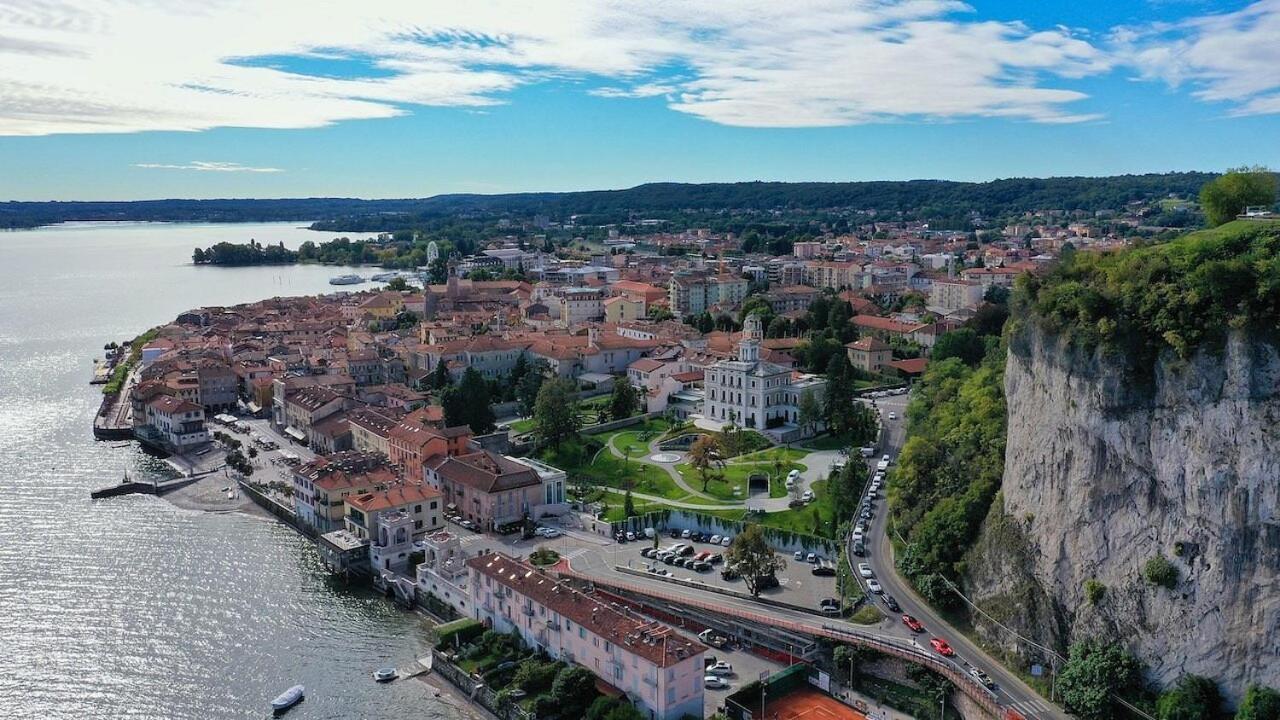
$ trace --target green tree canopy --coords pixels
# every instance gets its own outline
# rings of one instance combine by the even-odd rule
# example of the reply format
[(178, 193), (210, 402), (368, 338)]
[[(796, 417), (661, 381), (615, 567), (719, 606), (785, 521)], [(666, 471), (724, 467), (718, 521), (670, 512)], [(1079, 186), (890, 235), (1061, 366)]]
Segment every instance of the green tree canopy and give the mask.
[(1235, 716), (1235, 720), (1280, 720), (1280, 692), (1268, 687), (1253, 685), (1248, 688)]
[(1196, 675), (1184, 675), (1170, 688), (1161, 693), (1157, 703), (1157, 714), (1160, 720), (1217, 720), (1221, 717), (1222, 707), (1222, 698), (1217, 684), (1211, 679)]
[(1234, 219), (1249, 206), (1265, 206), (1269, 208), (1276, 203), (1277, 189), (1276, 174), (1262, 167), (1242, 167), (1233, 169), (1205, 185), (1200, 192), (1200, 201), (1205, 213), (1207, 222), (1211, 227), (1221, 225)]
[(543, 382), (538, 392), (534, 407), (534, 433), (540, 442), (556, 448), (565, 440), (571, 437), (578, 431), (580, 424), (575, 386), (571, 381), (557, 378)]
[(967, 365), (974, 366), (985, 356), (986, 348), (983, 340), (974, 329), (965, 327), (944, 334), (938, 338), (933, 349), (931, 357), (934, 363), (952, 357), (958, 358)]
[(615, 381), (609, 405), (609, 417), (615, 420), (630, 417), (639, 410), (640, 399), (636, 389), (632, 384), (628, 376), (624, 375)]
[(725, 553), (726, 566), (732, 566), (742, 577), (752, 595), (758, 597), (760, 590), (759, 581), (766, 577), (772, 576), (786, 567), (786, 561), (776, 554), (766, 541), (763, 530), (758, 524), (749, 522), (733, 540), (729, 548)]
[(1139, 662), (1118, 644), (1108, 644), (1097, 641), (1085, 641), (1071, 646), (1068, 660), (1058, 678), (1058, 687), (1067, 710), (1083, 720), (1107, 720), (1123, 716), (1124, 712), (1111, 696), (1132, 690), (1140, 684), (1141, 677)]

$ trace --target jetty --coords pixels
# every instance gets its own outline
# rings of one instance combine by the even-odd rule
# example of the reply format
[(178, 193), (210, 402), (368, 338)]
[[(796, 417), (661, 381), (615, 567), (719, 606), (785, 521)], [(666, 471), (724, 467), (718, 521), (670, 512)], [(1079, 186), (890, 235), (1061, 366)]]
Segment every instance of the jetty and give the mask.
[(202, 478), (198, 477), (186, 477), (165, 481), (142, 482), (133, 480), (126, 474), (123, 480), (118, 484), (97, 489), (90, 492), (91, 499), (101, 499), (132, 494), (162, 495), (167, 492), (189, 485)]

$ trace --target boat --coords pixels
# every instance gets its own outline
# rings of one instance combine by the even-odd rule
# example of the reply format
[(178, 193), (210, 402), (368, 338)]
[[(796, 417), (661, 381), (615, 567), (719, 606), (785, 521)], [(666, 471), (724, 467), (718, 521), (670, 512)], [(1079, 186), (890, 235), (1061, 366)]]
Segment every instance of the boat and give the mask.
[(384, 667), (373, 672), (373, 679), (378, 682), (382, 683), (392, 681), (398, 678), (398, 672), (396, 668), (392, 667)]
[(402, 275), (396, 271), (391, 271), (389, 272), (384, 272), (375, 274), (370, 277), (370, 280), (377, 282), (386, 282)]
[(294, 706), (303, 700), (304, 696), (304, 686), (299, 684), (292, 687), (282, 693), (271, 702), (272, 708), (275, 715), (281, 714)]
[(346, 285), (359, 284), (365, 282), (365, 278), (354, 274), (345, 274), (330, 278), (328, 282), (332, 285)]

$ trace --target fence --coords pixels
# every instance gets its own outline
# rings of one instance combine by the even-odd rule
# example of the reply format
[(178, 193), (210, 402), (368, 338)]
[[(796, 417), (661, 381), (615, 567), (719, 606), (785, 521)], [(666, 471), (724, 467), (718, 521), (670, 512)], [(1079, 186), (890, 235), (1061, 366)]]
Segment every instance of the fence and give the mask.
[(444, 654), (438, 652), (433, 654), (432, 670), (438, 673), (460, 690), (468, 697), (502, 720), (535, 720), (532, 713), (527, 712), (514, 703), (508, 702), (504, 703), (499, 701), (497, 692), (472, 675), (466, 672), (456, 665)]

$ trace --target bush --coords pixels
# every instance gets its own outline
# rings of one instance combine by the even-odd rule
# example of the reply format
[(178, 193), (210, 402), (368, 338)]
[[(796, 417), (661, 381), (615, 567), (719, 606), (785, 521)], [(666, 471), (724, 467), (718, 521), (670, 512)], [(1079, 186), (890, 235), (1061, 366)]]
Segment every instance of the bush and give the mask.
[(1171, 589), (1177, 584), (1179, 577), (1178, 568), (1160, 554), (1148, 560), (1143, 567), (1143, 576), (1150, 584)]
[(1098, 580), (1092, 578), (1084, 582), (1084, 588), (1087, 599), (1090, 605), (1096, 605), (1100, 602), (1104, 595), (1106, 590), (1106, 586)]
[(1280, 720), (1280, 692), (1268, 687), (1253, 685), (1248, 688), (1235, 716), (1235, 720)]
[(435, 643), (437, 647), (454, 647), (456, 642), (457, 646), (465, 645), (485, 631), (484, 625), (475, 619), (465, 618), (453, 622), (444, 624), (436, 627), (434, 632), (436, 639)]
[(1105, 644), (1094, 640), (1071, 645), (1068, 661), (1059, 676), (1058, 685), (1066, 709), (1083, 720), (1107, 720), (1124, 715), (1124, 711), (1113, 702), (1112, 695), (1136, 688), (1140, 684), (1141, 676), (1139, 663), (1118, 644)]
[(550, 548), (543, 547), (533, 551), (530, 555), (529, 560), (533, 565), (544, 566), (553, 565), (559, 560), (559, 556), (558, 552)]
[(530, 695), (537, 695), (549, 689), (563, 666), (553, 662), (542, 662), (532, 659), (522, 662), (511, 682)]
[(1208, 678), (1194, 675), (1185, 675), (1179, 679), (1175, 685), (1161, 694), (1157, 703), (1157, 713), (1160, 720), (1214, 720), (1220, 716), (1222, 699), (1216, 683)]

